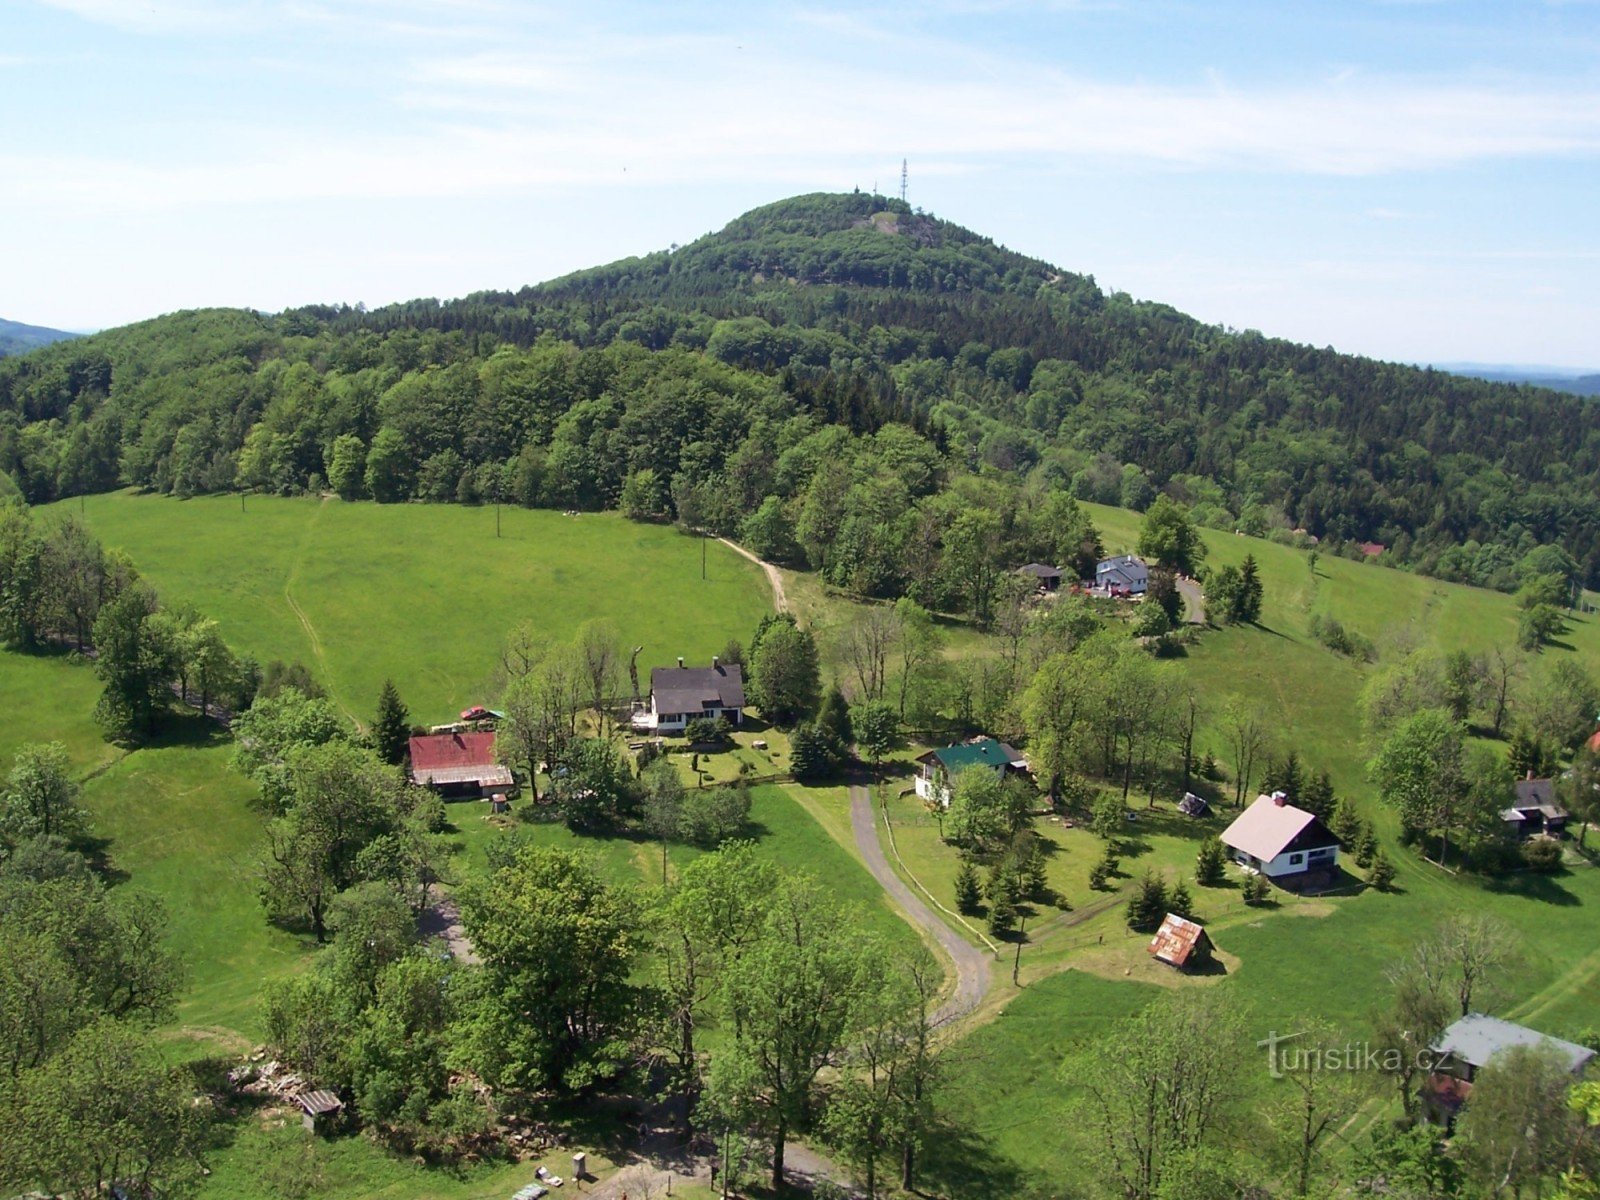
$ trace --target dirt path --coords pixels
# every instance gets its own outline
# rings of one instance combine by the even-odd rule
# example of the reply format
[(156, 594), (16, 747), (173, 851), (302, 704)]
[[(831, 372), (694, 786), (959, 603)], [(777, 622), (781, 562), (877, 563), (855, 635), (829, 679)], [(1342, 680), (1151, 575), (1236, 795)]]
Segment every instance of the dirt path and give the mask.
[(849, 788), (852, 830), (856, 844), (870, 872), (900, 907), (908, 919), (930, 933), (954, 964), (957, 972), (957, 986), (954, 994), (935, 1014), (936, 1023), (943, 1024), (959, 1019), (977, 1008), (991, 985), (991, 957), (959, 936), (895, 874), (886, 857), (877, 831), (870, 794), (866, 787), (852, 782)]
[(309, 618), (293, 596), (292, 589), (294, 579), (300, 568), (308, 544), (328, 499), (324, 497), (319, 503), (307, 527), (305, 535), (286, 576), (283, 592), (286, 603), (302, 627), (308, 639), (313, 656), (320, 668), (330, 696), (344, 714), (360, 729), (365, 729), (364, 725), (345, 703), (339, 695), (326, 659), (320, 636)]
[(452, 957), (462, 962), (475, 965), (482, 962), (464, 928), (457, 903), (450, 896), (440, 893), (436, 898), (422, 913), (418, 921), (418, 932), (424, 939), (437, 937), (443, 940), (447, 949)]
[(766, 562), (745, 548), (726, 538), (718, 538), (719, 541), (750, 561), (761, 567), (767, 577), (773, 593), (775, 610), (780, 613), (788, 612), (789, 608), (782, 576), (778, 568)]

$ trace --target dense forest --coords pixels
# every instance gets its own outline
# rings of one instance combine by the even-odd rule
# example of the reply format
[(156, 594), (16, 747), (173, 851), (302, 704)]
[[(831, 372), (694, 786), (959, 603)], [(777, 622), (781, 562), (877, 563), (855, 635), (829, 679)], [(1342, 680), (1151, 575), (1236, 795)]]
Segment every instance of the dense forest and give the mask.
[(1600, 407), (1580, 397), (1393, 365), (1203, 324), (1164, 305), (1138, 302), (879, 195), (805, 195), (757, 210), (690, 244), (523, 289), (380, 308), (310, 307), (270, 315), (234, 310), (185, 311), (0, 362), (0, 489), (36, 502), (133, 484), (182, 496), (242, 487), (283, 492), (327, 487), (349, 497), (623, 509), (741, 536), (770, 556), (805, 562), (864, 594), (912, 593), (964, 513), (970, 535), (1023, 557), (1074, 558), (1043, 517), (1057, 494), (1144, 509), (1162, 492), (1189, 506), (1199, 522), (1345, 550), (1380, 542), (1385, 560), (1439, 576), (1509, 590), (1522, 582), (1516, 565), (1539, 544), (1564, 546), (1587, 584), (1600, 585)]

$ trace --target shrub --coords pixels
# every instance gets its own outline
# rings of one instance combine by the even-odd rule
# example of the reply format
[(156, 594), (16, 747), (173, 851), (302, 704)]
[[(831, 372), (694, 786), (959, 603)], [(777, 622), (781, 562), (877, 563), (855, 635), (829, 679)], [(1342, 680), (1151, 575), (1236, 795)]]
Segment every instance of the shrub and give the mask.
[(1549, 873), (1557, 871), (1561, 867), (1562, 853), (1561, 846), (1557, 841), (1547, 838), (1536, 838), (1523, 843), (1520, 849), (1521, 859), (1528, 868), (1541, 873)]
[(699, 717), (688, 722), (685, 729), (685, 737), (690, 744), (716, 745), (725, 744), (731, 735), (731, 727), (726, 719), (720, 716), (716, 718)]
[(1387, 892), (1392, 888), (1396, 873), (1394, 865), (1380, 850), (1374, 858), (1369, 877), (1369, 881), (1373, 887), (1380, 891)]
[(1271, 885), (1266, 876), (1260, 873), (1247, 877), (1243, 897), (1246, 904), (1254, 906), (1258, 906), (1266, 903), (1270, 897)]

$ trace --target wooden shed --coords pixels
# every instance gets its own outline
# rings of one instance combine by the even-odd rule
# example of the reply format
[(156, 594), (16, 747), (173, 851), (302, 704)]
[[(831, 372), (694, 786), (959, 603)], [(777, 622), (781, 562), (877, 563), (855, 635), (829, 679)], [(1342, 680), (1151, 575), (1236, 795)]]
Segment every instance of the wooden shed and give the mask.
[(296, 1099), (303, 1112), (302, 1122), (305, 1129), (314, 1133), (324, 1129), (335, 1120), (344, 1107), (343, 1101), (333, 1092), (328, 1090), (317, 1090), (300, 1094)]
[(1202, 926), (1175, 914), (1168, 913), (1148, 948), (1148, 952), (1161, 961), (1180, 969), (1189, 969), (1206, 964), (1212, 959), (1213, 947), (1209, 937)]

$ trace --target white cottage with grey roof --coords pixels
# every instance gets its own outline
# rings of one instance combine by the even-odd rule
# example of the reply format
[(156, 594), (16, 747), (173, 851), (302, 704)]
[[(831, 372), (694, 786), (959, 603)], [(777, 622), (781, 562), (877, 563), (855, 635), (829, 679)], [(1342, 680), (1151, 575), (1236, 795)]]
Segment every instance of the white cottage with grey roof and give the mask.
[(677, 666), (651, 669), (650, 709), (635, 718), (635, 725), (665, 733), (682, 732), (692, 720), (724, 718), (732, 725), (741, 725), (745, 702), (742, 668), (739, 664), (724, 664), (714, 657), (709, 668), (688, 668), (681, 657)]

